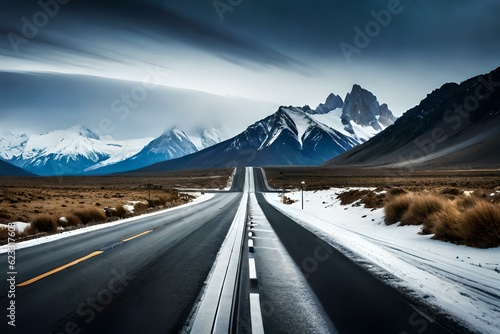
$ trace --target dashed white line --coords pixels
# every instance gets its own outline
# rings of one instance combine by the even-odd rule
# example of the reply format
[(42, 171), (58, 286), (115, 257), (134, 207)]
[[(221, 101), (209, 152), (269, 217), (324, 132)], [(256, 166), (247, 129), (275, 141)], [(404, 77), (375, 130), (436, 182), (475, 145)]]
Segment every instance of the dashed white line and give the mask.
[(260, 303), (260, 298), (259, 294), (255, 293), (250, 293), (250, 306), (251, 318), (252, 334), (259, 334), (264, 333), (264, 329), (261, 310)]
[(255, 259), (253, 258), (249, 258), (249, 276), (250, 280), (257, 280), (257, 276), (255, 263)]

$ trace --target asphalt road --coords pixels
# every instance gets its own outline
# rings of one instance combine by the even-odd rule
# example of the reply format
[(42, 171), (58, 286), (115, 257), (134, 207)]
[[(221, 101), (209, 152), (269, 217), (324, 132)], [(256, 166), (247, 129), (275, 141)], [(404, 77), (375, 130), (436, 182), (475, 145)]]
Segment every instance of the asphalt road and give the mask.
[[(24, 282), (30, 283), (16, 287), (16, 328), (8, 326), (6, 317), (0, 321), (0, 333), (176, 333), (182, 328), (198, 297), (239, 205), (244, 185), (245, 169), (238, 169), (230, 192), (217, 194), (211, 200), (176, 210), (161, 213), (117, 226), (91, 232), (16, 251), (17, 284)], [(254, 169), (257, 210), (252, 213), (257, 224), (255, 228), (255, 253), (245, 253), (243, 262), (238, 327), (241, 333), (249, 333), (249, 293), (259, 293), (264, 327), (267, 333), (450, 333), (430, 317), (425, 315), (397, 292), (270, 205), (261, 193), (267, 191), (260, 169)], [(4, 315), (9, 302), (7, 281), (3, 278), (0, 282), (0, 307)], [(248, 279), (248, 257), (256, 259), (259, 279), (251, 283)], [(0, 254), (0, 263), (4, 273), (8, 272), (6, 254)], [(60, 267), (76, 261), (81, 261), (66, 268)], [(61, 270), (51, 273), (56, 267)]]
[[(15, 328), (7, 325), (7, 317), (2, 317), (0, 324), (0, 333), (176, 333), (184, 324), (201, 290), (239, 205), (244, 179), (244, 169), (237, 171), (231, 192), (216, 195), (209, 201), (112, 227), (16, 251), (17, 284), (31, 279), (79, 259), (89, 257), (81, 262), (24, 286), (18, 286), (15, 293), (16, 317)], [(10, 300), (7, 296), (8, 286), (6, 279), (1, 279), (0, 284), (0, 307), (4, 316)], [(6, 254), (0, 254), (0, 262), (4, 273), (8, 272)]]
[[(314, 234), (284, 215), (267, 202), (261, 193), (256, 193), (257, 200), (265, 216), (289, 255), (294, 261), (299, 272), (307, 282), (335, 327), (339, 333), (396, 333), (403, 334), (412, 333), (425, 334), (450, 332), (431, 318), (420, 311), (396, 291), (376, 278), (331, 246), (324, 242)], [(256, 192), (266, 191), (260, 169), (254, 169)], [(282, 305), (280, 298), (273, 300), (273, 294), (268, 292), (267, 302), (271, 305)], [(271, 332), (277, 332), (272, 321), (268, 321), (268, 326), (274, 326)], [(293, 311), (295, 304), (288, 304), (289, 308)], [(257, 236), (264, 234), (257, 231)], [(293, 276), (290, 281), (297, 280)]]

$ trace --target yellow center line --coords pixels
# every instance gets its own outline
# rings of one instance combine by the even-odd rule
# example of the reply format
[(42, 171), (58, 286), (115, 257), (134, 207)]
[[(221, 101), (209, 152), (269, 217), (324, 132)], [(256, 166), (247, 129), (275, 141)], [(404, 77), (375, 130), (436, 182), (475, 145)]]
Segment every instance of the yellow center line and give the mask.
[(35, 277), (31, 279), (17, 285), (19, 287), (21, 287), (26, 286), (44, 278), (51, 275), (84, 261), (98, 255), (104, 253), (101, 251), (95, 251), (95, 252), (66, 264), (43, 274)]
[(123, 242), (127, 242), (133, 239), (137, 238), (141, 236), (149, 233), (153, 231), (154, 230), (149, 230), (147, 231), (146, 231), (131, 237), (126, 239), (122, 240)]

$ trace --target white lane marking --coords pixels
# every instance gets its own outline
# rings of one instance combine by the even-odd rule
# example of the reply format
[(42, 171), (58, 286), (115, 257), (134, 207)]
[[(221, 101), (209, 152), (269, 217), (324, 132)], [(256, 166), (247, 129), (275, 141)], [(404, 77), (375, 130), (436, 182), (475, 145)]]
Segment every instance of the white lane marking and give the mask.
[(270, 240), (279, 240), (276, 238), (260, 237), (253, 236), (254, 239)]
[(259, 229), (253, 228), (252, 231), (264, 232), (269, 233), (273, 233), (275, 232), (271, 230)]
[(251, 318), (252, 334), (261, 334), (265, 333), (263, 323), (261, 310), (260, 303), (260, 298), (259, 294), (254, 293), (250, 293), (250, 306)]
[(249, 258), (249, 274), (250, 280), (257, 280), (257, 276), (255, 263), (255, 259), (253, 258)]

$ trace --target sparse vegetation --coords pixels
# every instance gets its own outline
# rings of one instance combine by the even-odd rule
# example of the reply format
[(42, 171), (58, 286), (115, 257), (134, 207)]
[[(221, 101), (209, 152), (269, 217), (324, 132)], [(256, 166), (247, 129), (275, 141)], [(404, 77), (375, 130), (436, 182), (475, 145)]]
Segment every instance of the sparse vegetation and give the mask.
[(474, 197), (459, 191), (456, 196), (460, 196), (453, 200), (449, 199), (448, 195), (454, 195), (452, 192), (440, 192), (421, 194), (412, 193), (390, 197), (386, 201), (384, 209), (385, 213), (385, 221), (387, 225), (399, 222), (403, 225), (422, 225), (421, 234), (434, 234), (433, 238), (444, 241), (467, 245), (472, 247), (485, 248), (500, 246), (500, 207), (490, 202), (487, 197), (480, 195)]
[(149, 206), (150, 205), (146, 202), (137, 202), (134, 206), (134, 212), (139, 213), (141, 213), (147, 210), (148, 210)]
[(62, 227), (66, 228), (72, 226), (77, 226), (82, 224), (82, 223), (81, 219), (77, 216), (73, 214), (69, 214), (65, 216), (64, 219), (59, 219), (59, 225)]
[(31, 223), (31, 234), (39, 233), (40, 232), (53, 233), (57, 231), (57, 224), (53, 216), (47, 215), (40, 215), (35, 218)]
[(385, 203), (384, 209), (385, 213), (385, 221), (386, 225), (391, 225), (401, 221), (403, 216), (409, 208), (413, 195), (409, 194), (400, 194), (402, 195), (393, 196), (387, 199)]
[(74, 212), (74, 215), (78, 217), (84, 225), (90, 224), (101, 223), (107, 220), (107, 218), (103, 210), (92, 207), (91, 207), (83, 209)]
[(376, 192), (372, 190), (362, 189), (364, 190), (352, 189), (338, 195), (337, 197), (341, 202), (342, 205), (347, 205), (352, 204), (358, 206), (363, 205), (367, 208), (382, 208), (384, 205), (385, 194)]
[(123, 205), (119, 205), (115, 207), (116, 212), (116, 216), (120, 218), (126, 218), (128, 216), (129, 212)]
[(401, 225), (420, 225), (428, 221), (428, 217), (434, 213), (442, 211), (447, 204), (448, 200), (442, 197), (431, 194), (419, 194), (410, 196), (410, 202), (408, 208), (404, 213), (400, 220)]
[(500, 246), (500, 208), (490, 203), (484, 202), (479, 202), (472, 207), (464, 212), (461, 221), (461, 231), (466, 245), (482, 248), (486, 248)]

